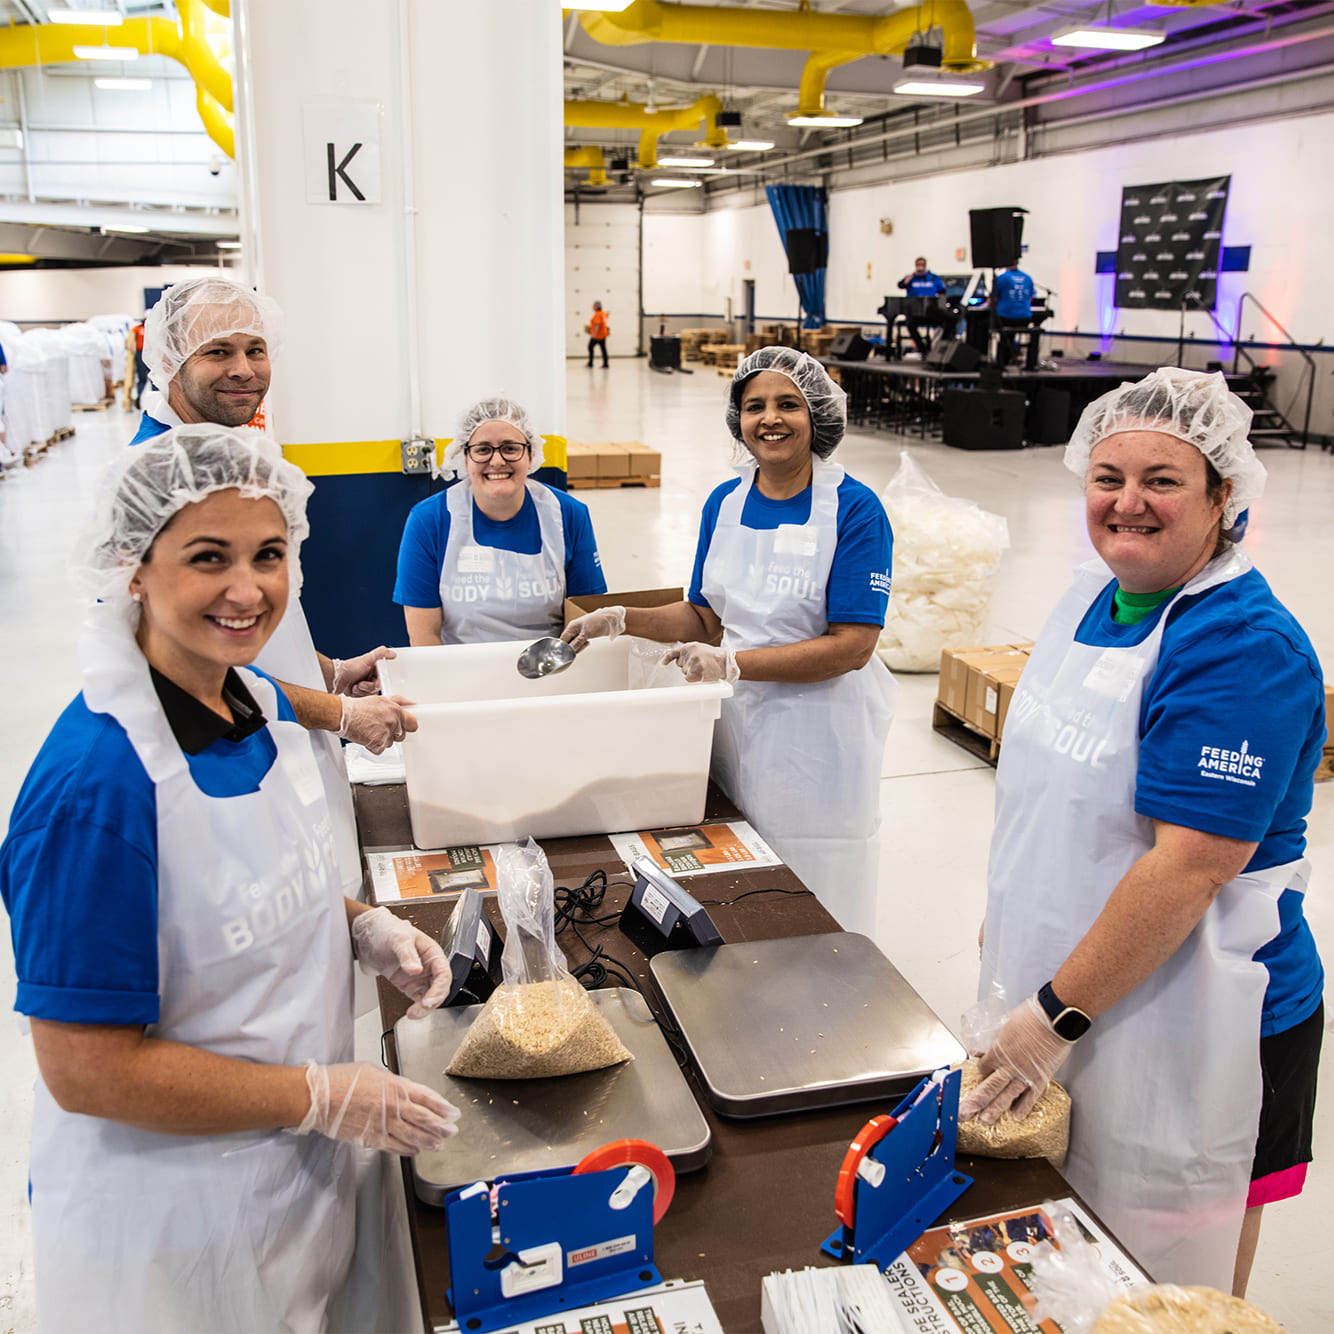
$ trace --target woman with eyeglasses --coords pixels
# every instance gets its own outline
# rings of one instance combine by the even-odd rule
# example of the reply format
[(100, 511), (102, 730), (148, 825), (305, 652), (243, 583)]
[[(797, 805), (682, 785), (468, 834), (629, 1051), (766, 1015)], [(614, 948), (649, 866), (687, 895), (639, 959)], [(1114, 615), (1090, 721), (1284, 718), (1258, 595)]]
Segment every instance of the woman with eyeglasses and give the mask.
[(542, 465), (543, 443), (521, 406), (503, 397), (482, 400), (468, 409), (441, 463), (441, 475), (461, 477), (457, 483), (417, 504), (409, 514), (401, 541), (394, 601), (403, 606), (409, 641), (413, 646), (528, 639), (561, 633), (565, 597), (607, 592), (589, 513), (583, 503), (530, 477)]

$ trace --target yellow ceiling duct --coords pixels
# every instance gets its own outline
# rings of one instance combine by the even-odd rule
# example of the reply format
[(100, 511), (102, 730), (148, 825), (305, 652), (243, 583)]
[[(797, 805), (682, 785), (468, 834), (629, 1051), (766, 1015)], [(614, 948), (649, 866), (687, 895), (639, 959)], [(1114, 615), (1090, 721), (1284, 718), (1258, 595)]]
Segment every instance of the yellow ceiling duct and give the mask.
[(804, 1), (798, 10), (785, 12), (692, 4), (662, 3), (658, 0), (636, 0), (620, 13), (582, 11), (579, 19), (587, 34), (604, 45), (633, 45), (652, 41), (810, 51), (800, 85), (798, 115), (819, 115), (824, 109), (824, 83), (830, 69), (868, 55), (900, 55), (918, 34), (939, 26), (943, 33), (943, 68), (956, 72), (983, 69), (988, 63), (977, 60), (974, 24), (965, 0), (937, 0), (881, 16), (812, 13)]
[(711, 94), (698, 99), (688, 107), (650, 109), (647, 105), (630, 102), (623, 98), (620, 102), (575, 100), (565, 102), (564, 122), (566, 126), (585, 128), (622, 128), (641, 129), (638, 165), (646, 170), (657, 167), (657, 139), (669, 131), (694, 129), (703, 124), (706, 144), (720, 149), (727, 144), (726, 129), (718, 127), (717, 118), (723, 109), (720, 99)]
[[(229, 13), (228, 0), (178, 0), (181, 26), (163, 18), (129, 19), (115, 29), (111, 44), (136, 48), (142, 55), (161, 55), (176, 60), (186, 68), (196, 83), (199, 114), (209, 137), (230, 157), (234, 157), (232, 77), (226, 66), (225, 26), (218, 20)], [(0, 68), (10, 69), (78, 61), (72, 47), (91, 44), (86, 30), (74, 25), (11, 25), (0, 29)]]
[(602, 148), (597, 146), (586, 146), (578, 148), (565, 148), (564, 153), (564, 167), (569, 168), (587, 168), (590, 172), (587, 183), (591, 186), (604, 186), (608, 184), (605, 169), (605, 161)]

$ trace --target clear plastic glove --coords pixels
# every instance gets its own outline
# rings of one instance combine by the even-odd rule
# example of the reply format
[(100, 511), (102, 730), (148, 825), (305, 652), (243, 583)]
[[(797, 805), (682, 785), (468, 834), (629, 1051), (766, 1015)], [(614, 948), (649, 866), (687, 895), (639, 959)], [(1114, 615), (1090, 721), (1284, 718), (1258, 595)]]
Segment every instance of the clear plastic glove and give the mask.
[(592, 611), (571, 621), (561, 635), (561, 639), (571, 644), (576, 653), (581, 652), (592, 638), (606, 637), (610, 640), (626, 632), (626, 609), (622, 606), (609, 606)]
[(984, 1080), (960, 1102), (959, 1119), (966, 1120), (975, 1116), (985, 1125), (993, 1125), (1008, 1108), (1015, 1120), (1025, 1119), (1075, 1044), (1055, 1034), (1038, 1000), (1033, 996), (1024, 1001), (1011, 1012), (990, 1047), (979, 1059), (979, 1068)]
[(460, 1111), (432, 1089), (366, 1062), (322, 1066), (308, 1060), (305, 1076), (311, 1099), (309, 1111), (292, 1133), (303, 1134), (314, 1132), (352, 1145), (410, 1156), (424, 1150), (435, 1150), (456, 1133)]
[(689, 683), (725, 681), (731, 683), (741, 679), (735, 652), (725, 647), (696, 642), (676, 646), (665, 654), (662, 660), (664, 665), (676, 662)]
[(440, 945), (428, 935), (382, 906), (359, 914), (351, 922), (351, 935), (355, 952), (363, 971), (382, 977), (415, 1003), (407, 1012), (407, 1018), (418, 1019), (439, 1006), (446, 995), (451, 978), (446, 957)]
[(361, 744), (374, 754), (380, 754), (396, 741), (401, 741), (407, 733), (418, 730), (417, 720), (406, 708), (414, 702), (399, 696), (370, 696), (358, 698), (344, 695), (342, 699), (342, 716), (338, 734), (340, 738)]
[(377, 665), (380, 660), (396, 658), (396, 651), (384, 646), (380, 646), (351, 660), (333, 659), (334, 677), (329, 693), (345, 696), (362, 697), (380, 693), (380, 685)]

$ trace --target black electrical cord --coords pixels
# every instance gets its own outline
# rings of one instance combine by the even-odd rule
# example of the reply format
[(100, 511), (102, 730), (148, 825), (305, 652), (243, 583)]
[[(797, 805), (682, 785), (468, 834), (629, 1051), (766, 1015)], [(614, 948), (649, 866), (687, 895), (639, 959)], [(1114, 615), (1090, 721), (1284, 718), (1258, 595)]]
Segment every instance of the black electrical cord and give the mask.
[(730, 906), (748, 897), (765, 894), (780, 894), (790, 896), (808, 896), (813, 893), (808, 889), (785, 889), (778, 887), (759, 889), (744, 892), (729, 900), (697, 900), (704, 906)]

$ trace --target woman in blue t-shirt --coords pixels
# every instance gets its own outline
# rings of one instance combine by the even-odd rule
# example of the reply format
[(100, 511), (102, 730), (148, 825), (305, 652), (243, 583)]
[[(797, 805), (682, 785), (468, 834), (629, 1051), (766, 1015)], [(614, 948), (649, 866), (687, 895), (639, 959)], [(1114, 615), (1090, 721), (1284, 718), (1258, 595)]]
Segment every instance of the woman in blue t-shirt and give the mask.
[(564, 598), (607, 592), (588, 510), (581, 502), (530, 477), (542, 465), (543, 443), (522, 407), (503, 397), (481, 400), (467, 410), (441, 464), (442, 475), (462, 474), (460, 482), (412, 507), (401, 539), (394, 601), (403, 606), (410, 643), (415, 646), (530, 639), (557, 634), (564, 622)]
[(1012, 1008), (980, 1061), (985, 1081), (961, 1105), (960, 1116), (1026, 1115), (1059, 1067), (1074, 1101), (1067, 1177), (1158, 1280), (1245, 1291), (1264, 1204), (1299, 1193), (1311, 1155), (1311, 1126), (1323, 1020), (1321, 964), (1303, 914), (1305, 825), (1325, 729), (1321, 670), (1306, 634), (1229, 536), (1237, 515), (1261, 493), (1265, 474), (1247, 438), (1252, 412), (1228, 390), (1223, 376), (1166, 368), (1106, 395), (1087, 408), (1066, 451), (1066, 464), (1085, 480), (1087, 532), (1100, 559), (1085, 566), (1041, 633), (1011, 703), (998, 773), (981, 983), (984, 998), (998, 985)]
[(248, 667), (281, 620), (296, 581), (310, 483), (263, 434), (205, 424), (179, 427), (122, 454), (104, 491), (82, 569), (92, 599), (80, 641), (83, 690), (57, 721), (24, 781), (0, 855), (0, 892), (9, 913), (18, 981), (16, 1009), (28, 1018), (40, 1076), (35, 1089), (30, 1172), (39, 1326), (52, 1334), (95, 1327), (127, 1334), (369, 1327), (376, 1297), (350, 1277), (380, 1270), (381, 1255), (354, 1269), (353, 1250), (369, 1237), (356, 1218), (359, 1179), (372, 1199), (378, 1156), (355, 1154), (354, 1146), (410, 1154), (447, 1139), (458, 1114), (434, 1091), (352, 1058), (352, 958), (406, 992), (418, 1017), (443, 1000), (449, 972), (439, 945), (398, 917), (343, 898), (325, 791), (309, 738), (272, 679)]
[(734, 374), (727, 409), (727, 427), (746, 453), (736, 478), (717, 487), (705, 505), (688, 601), (667, 608), (603, 608), (572, 622), (563, 635), (579, 649), (593, 637), (624, 632), (660, 642), (684, 641), (667, 654), (691, 681), (726, 680), (735, 684), (715, 730), (712, 776), (845, 929), (871, 933), (874, 927), (881, 765), (894, 702), (894, 681), (874, 653), (889, 594), (893, 534), (879, 499), (829, 459), (845, 432), (846, 396), (815, 359), (792, 349), (771, 346), (747, 357)]

